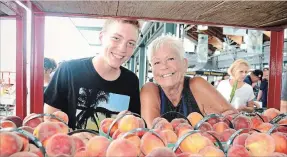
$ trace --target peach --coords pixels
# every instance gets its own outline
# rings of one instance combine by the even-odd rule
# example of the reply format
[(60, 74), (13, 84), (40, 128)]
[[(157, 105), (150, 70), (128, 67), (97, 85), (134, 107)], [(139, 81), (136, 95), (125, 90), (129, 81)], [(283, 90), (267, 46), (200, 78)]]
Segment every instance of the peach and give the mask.
[(269, 121), (273, 120), (268, 117), (263, 115), (260, 116), (262, 117), (264, 122), (271, 122)]
[(36, 154), (31, 152), (19, 152), (15, 153), (12, 155), (8, 157), (40, 157)]
[(163, 130), (159, 132), (160, 135), (167, 140), (167, 143), (176, 143), (176, 142), (178, 138), (176, 134), (175, 135), (174, 131), (167, 129), (168, 130)]
[(89, 155), (88, 151), (84, 150), (84, 151), (75, 152), (77, 153), (73, 156), (76, 157), (89, 157)]
[(146, 157), (177, 157), (176, 154), (169, 149), (164, 147), (160, 148), (156, 148), (151, 151)]
[(187, 118), (190, 122), (193, 127), (201, 120), (203, 119), (203, 117), (200, 113), (194, 112), (190, 113), (187, 117)]
[(220, 134), (220, 138), (221, 142), (227, 142), (229, 140), (230, 136), (236, 132), (236, 131), (237, 130), (233, 129), (230, 128), (225, 130)]
[(119, 128), (120, 132), (127, 132), (134, 129), (139, 128), (139, 124), (140, 126), (139, 122), (135, 116), (131, 115), (125, 115), (120, 121), (118, 125), (118, 130)]
[(204, 157), (200, 154), (191, 154), (187, 157)]
[(252, 126), (253, 129), (255, 129), (260, 125), (263, 123), (262, 119), (258, 118), (260, 117), (255, 116), (251, 118), (251, 121), (253, 125)]
[(28, 126), (23, 126), (18, 128), (21, 129), (30, 133), (33, 134), (34, 130), (34, 129)]
[(159, 117), (155, 118), (152, 122), (152, 126), (154, 126), (161, 121), (168, 122), (165, 118)]
[(30, 114), (24, 118), (23, 123), (22, 125), (24, 126), (28, 126), (34, 129), (35, 128), (41, 123), (43, 122), (43, 118), (37, 117), (39, 118), (29, 119), (32, 117), (37, 115), (34, 113), (32, 113)]
[(184, 153), (178, 154), (177, 157), (204, 157), (200, 154), (193, 154), (185, 152)]
[(8, 120), (1, 120), (0, 123), (0, 128), (9, 128), (14, 129), (12, 128), (17, 128), (16, 123), (15, 125), (12, 121)]
[(245, 146), (245, 142), (247, 138), (249, 135), (248, 133), (243, 133), (239, 135), (234, 138), (233, 145), (238, 145)]
[[(203, 132), (202, 135), (206, 137), (214, 143), (217, 142), (216, 139), (212, 136), (213, 134), (220, 142), (220, 134), (214, 131), (206, 131), (208, 132)], [(209, 134), (210, 132), (212, 135)]]
[(33, 135), (41, 141), (39, 142), (42, 142), (45, 147), (47, 141), (46, 140), (50, 138), (52, 136), (56, 134), (61, 132), (61, 129), (57, 123), (51, 122), (44, 122), (40, 124), (34, 129)]
[(62, 154), (73, 156), (75, 154), (76, 150), (76, 145), (73, 139), (69, 136), (65, 134), (59, 133), (58, 133), (49, 138), (47, 141), (46, 151), (49, 156), (54, 156)]
[(139, 150), (132, 142), (126, 139), (122, 138), (123, 139), (117, 139), (111, 142), (110, 146), (107, 149), (106, 157), (136, 157), (140, 151)]
[(212, 125), (207, 122), (203, 122), (205, 123), (202, 123), (198, 129), (199, 130), (203, 131), (204, 132), (213, 130), (213, 127), (211, 126)]
[(210, 118), (206, 121), (210, 124), (212, 125), (210, 126), (212, 126), (217, 123), (221, 121), (220, 120), (218, 117), (212, 117), (214, 118)]
[(9, 120), (13, 122), (16, 126), (17, 128), (22, 126), (23, 121), (20, 117), (16, 116), (8, 116), (2, 119), (5, 120)]
[(133, 142), (133, 145), (137, 147), (138, 153), (136, 154), (140, 155), (141, 151), (140, 148), (141, 140), (138, 136), (134, 135), (131, 134), (131, 135), (126, 136), (125, 139), (129, 140), (132, 144)]
[(203, 148), (207, 146), (212, 146), (213, 144), (207, 137), (203, 136), (199, 133), (194, 133), (196, 134), (192, 134), (184, 139), (181, 143), (180, 146), (181, 151), (191, 153), (199, 153), (199, 151)]
[(118, 137), (121, 133), (118, 128), (117, 130), (115, 130), (112, 136), (113, 139), (117, 139)]
[(280, 114), (280, 111), (274, 108), (270, 108), (266, 110), (265, 110), (263, 114), (265, 116), (269, 118), (269, 120), (271, 120)]
[[(101, 121), (100, 126), (101, 131), (102, 131), (106, 134), (108, 134), (108, 130), (113, 122), (115, 120), (112, 118), (105, 118), (105, 119)], [(112, 136), (114, 133), (118, 128), (118, 122), (116, 122), (112, 127), (110, 131), (110, 135), (108, 136)]]
[[(285, 126), (279, 126), (277, 129), (277, 131), (284, 133), (287, 133), (287, 127)], [(276, 129), (275, 128), (275, 130), (276, 130)]]
[(245, 147), (250, 151), (252, 156), (268, 156), (275, 151), (275, 140), (269, 135), (265, 133), (259, 133), (255, 132), (248, 136), (245, 142)]
[(265, 133), (269, 131), (273, 126), (272, 124), (268, 123), (263, 123), (256, 128), (256, 129), (262, 132), (266, 132)]
[(149, 154), (152, 150), (156, 148), (165, 147), (167, 143), (166, 143), (165, 139), (158, 134), (159, 136), (158, 138), (154, 133), (150, 132), (146, 132), (143, 136), (141, 140), (141, 143), (140, 148), (143, 154), (145, 155)]
[(287, 125), (287, 118), (283, 119), (281, 119), (278, 123), (278, 124), (283, 125)]
[(40, 157), (44, 157), (44, 156), (41, 150), (35, 146), (34, 147), (36, 148), (31, 149), (31, 145), (30, 148), (29, 152), (36, 154)]
[(105, 155), (110, 144), (110, 142), (106, 137), (100, 136), (94, 136), (94, 137), (90, 139), (86, 145), (86, 149), (91, 157), (98, 157), (105, 156)]
[(75, 148), (76, 152), (81, 151), (86, 149), (86, 145), (82, 139), (76, 136), (70, 136), (73, 140), (75, 144)]
[(272, 133), (271, 135), (275, 141), (275, 152), (278, 152), (287, 154), (287, 135), (286, 137), (283, 133), (279, 132), (274, 132), (276, 133)]
[(252, 128), (252, 124), (251, 120), (247, 117), (242, 115), (237, 116), (235, 119), (234, 118), (232, 122), (233, 122), (234, 129), (237, 130), (245, 128), (251, 129)]
[(167, 129), (172, 130), (173, 130), (172, 124), (168, 122), (164, 121), (159, 121), (154, 127), (154, 129), (167, 130)]
[(181, 123), (183, 124), (179, 124), (175, 129), (175, 132), (179, 138), (181, 136), (179, 136), (181, 133), (182, 132), (185, 130), (193, 130), (193, 127), (190, 125), (186, 123)]
[(60, 128), (60, 133), (64, 133), (65, 134), (69, 133), (69, 127), (65, 124), (61, 122), (55, 122)]
[(16, 133), (20, 138), (22, 140), (23, 144), (22, 149), (21, 147), (21, 151), (28, 151), (29, 149), (29, 139), (25, 136), (21, 134), (17, 133)]
[(251, 154), (250, 153), (244, 146), (240, 145), (234, 145), (230, 147), (227, 153), (227, 156), (230, 157), (251, 157)]
[(121, 111), (116, 117), (116, 119), (122, 116), (123, 115), (131, 115), (133, 113), (131, 111), (125, 110), (123, 111)]
[(135, 118), (139, 121), (139, 128), (145, 128), (145, 123), (143, 119), (138, 117)]
[(22, 149), (23, 145), (23, 143), (19, 136), (18, 137), (15, 133), (7, 132), (0, 132), (0, 157), (6, 157), (18, 152)]
[(214, 156), (219, 157), (225, 157), (225, 155), (223, 151), (213, 146), (207, 146), (205, 147), (199, 151), (199, 155), (200, 154), (205, 157), (216, 157)]
[[(67, 125), (69, 121), (69, 118), (67, 114), (65, 112), (61, 111), (57, 111), (51, 114), (55, 115), (58, 119), (59, 118), (65, 122)], [(53, 122), (62, 122), (57, 119), (53, 118), (49, 119)]]
[(213, 130), (219, 133), (221, 133), (225, 130), (229, 128), (229, 126), (224, 122), (219, 122), (213, 125)]
[(188, 124), (187, 120), (182, 118), (176, 118), (174, 119), (170, 122), (171, 124), (174, 129), (180, 124), (184, 123)]

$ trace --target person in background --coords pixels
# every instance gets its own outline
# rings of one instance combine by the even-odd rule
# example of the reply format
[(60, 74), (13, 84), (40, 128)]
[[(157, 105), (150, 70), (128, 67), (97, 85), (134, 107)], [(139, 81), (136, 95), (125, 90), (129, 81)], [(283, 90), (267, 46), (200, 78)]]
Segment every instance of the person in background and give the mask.
[(254, 105), (258, 106), (258, 104), (255, 104), (253, 100), (255, 97), (252, 87), (248, 84), (244, 82), (244, 78), (245, 78), (249, 70), (249, 65), (246, 61), (242, 59), (238, 59), (229, 67), (228, 72), (231, 77), (231, 79), (221, 81), (218, 86), (217, 89), (224, 97), (225, 99), (231, 103), (233, 107), (237, 109), (239, 111), (253, 112), (254, 108)]
[(260, 89), (257, 97), (257, 101), (261, 101), (262, 102), (262, 106), (263, 108), (267, 108), (267, 104), (268, 88), (269, 72), (269, 68), (264, 68), (263, 71), (263, 75), (262, 80), (260, 85)]
[(140, 115), (139, 81), (139, 80), (135, 73), (123, 67), (122, 64), (126, 62), (133, 55), (140, 32), (140, 23), (136, 20), (114, 19), (107, 19), (99, 35), (99, 38), (101, 42), (101, 50), (97, 56), (72, 60), (64, 62), (63, 61), (56, 71), (44, 94), (44, 100), (45, 104), (44, 109), (44, 113), (51, 113), (60, 110), (66, 113), (69, 118), (69, 127), (73, 129), (88, 129), (99, 130), (99, 125), (103, 119), (116, 116), (119, 112), (127, 110)]
[(216, 81), (215, 86), (216, 89), (218, 85), (222, 80), (226, 80), (230, 78), (230, 77), (228, 73), (223, 73), (223, 75), (221, 79), (221, 80)]
[(287, 113), (287, 73), (286, 71), (284, 77), (283, 75), (282, 86), (281, 97), (281, 101), (280, 112), (283, 113)]
[(215, 82), (213, 80), (212, 82), (211, 80), (211, 84), (213, 87)]
[[(177, 37), (170, 35), (164, 35), (152, 41), (148, 50), (148, 59), (151, 65), (155, 82), (148, 82), (142, 87), (140, 95), (141, 103), (141, 116), (145, 119), (148, 126), (150, 129), (153, 120), (161, 115), (171, 111), (179, 112), (180, 113), (187, 117), (192, 112), (196, 112), (200, 113), (204, 116), (211, 113), (216, 113), (220, 114), (233, 113), (237, 112), (222, 96), (213, 86), (201, 77), (196, 77), (192, 78), (185, 76), (188, 65), (187, 59), (183, 57), (185, 52), (182, 41)], [(173, 116), (167, 119), (172, 121)]]
[(256, 86), (257, 82), (261, 80), (263, 75), (263, 74), (262, 70), (257, 69), (253, 71), (252, 70), (251, 74), (246, 76), (244, 80), (244, 82), (250, 85), (254, 88)]
[(48, 58), (45, 57), (44, 60), (44, 90), (46, 89), (51, 80), (51, 74), (57, 67), (57, 65), (54, 59)]

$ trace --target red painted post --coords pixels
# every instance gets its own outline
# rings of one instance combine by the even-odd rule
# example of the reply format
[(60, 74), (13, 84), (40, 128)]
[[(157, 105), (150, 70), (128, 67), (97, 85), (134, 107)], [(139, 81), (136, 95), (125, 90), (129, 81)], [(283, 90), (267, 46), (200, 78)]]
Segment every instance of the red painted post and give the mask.
[(43, 113), (43, 82), (44, 76), (43, 72), (44, 52), (44, 34), (45, 16), (41, 16), (35, 15), (32, 11), (32, 44), (31, 49), (32, 47), (31, 58), (31, 67), (30, 73), (31, 71), (30, 78), (31, 78), (30, 89), (31, 112), (36, 113)]
[(276, 109), (280, 110), (280, 105), (281, 89), (282, 75), (283, 55), (284, 35), (284, 30), (280, 30), (282, 31), (271, 31), (270, 48), (270, 71), (269, 78), (268, 97), (268, 108), (276, 108)]
[(26, 24), (23, 19), (23, 17), (17, 17), (16, 20), (16, 40), (17, 38), (16, 47), (16, 115), (22, 118), (26, 117), (27, 105), (27, 96), (26, 67), (26, 37), (25, 28), (26, 28), (25, 24)]

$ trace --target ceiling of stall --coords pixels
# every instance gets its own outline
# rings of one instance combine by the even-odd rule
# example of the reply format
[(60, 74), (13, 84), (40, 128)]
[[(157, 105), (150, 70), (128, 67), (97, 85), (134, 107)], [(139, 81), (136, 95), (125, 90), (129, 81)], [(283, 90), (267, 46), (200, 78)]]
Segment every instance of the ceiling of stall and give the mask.
[(182, 21), (227, 25), (233, 25), (249, 27), (258, 27), (262, 28), (267, 27), (273, 27), (282, 26), (286, 27), (287, 23), (287, 1), (33, 1), (42, 11), (50, 13), (71, 14), (80, 14), (102, 16), (107, 16), (130, 17), (149, 19)]

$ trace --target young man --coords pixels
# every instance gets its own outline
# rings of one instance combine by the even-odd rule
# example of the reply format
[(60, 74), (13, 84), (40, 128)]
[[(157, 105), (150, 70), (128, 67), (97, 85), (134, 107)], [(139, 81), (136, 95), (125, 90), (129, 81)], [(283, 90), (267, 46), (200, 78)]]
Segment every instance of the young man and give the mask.
[(257, 70), (252, 71), (250, 75), (247, 75), (245, 79), (244, 78), (244, 82), (250, 85), (254, 88), (254, 87), (258, 81), (262, 79), (263, 73), (261, 70), (257, 69)]
[(91, 58), (78, 59), (62, 63), (55, 73), (50, 83), (45, 92), (44, 97), (45, 106), (43, 111), (46, 113), (52, 113), (58, 110), (61, 110), (69, 115), (69, 126), (74, 129), (91, 129), (98, 130), (102, 119), (113, 116), (121, 111), (126, 110), (140, 114), (139, 81), (136, 75), (132, 72), (121, 66), (125, 61), (129, 60), (133, 53), (136, 46), (136, 42), (138, 38), (140, 29), (139, 22), (134, 20), (124, 20), (110, 19), (112, 20), (107, 20), (99, 37), (102, 44), (102, 51), (98, 56)]

